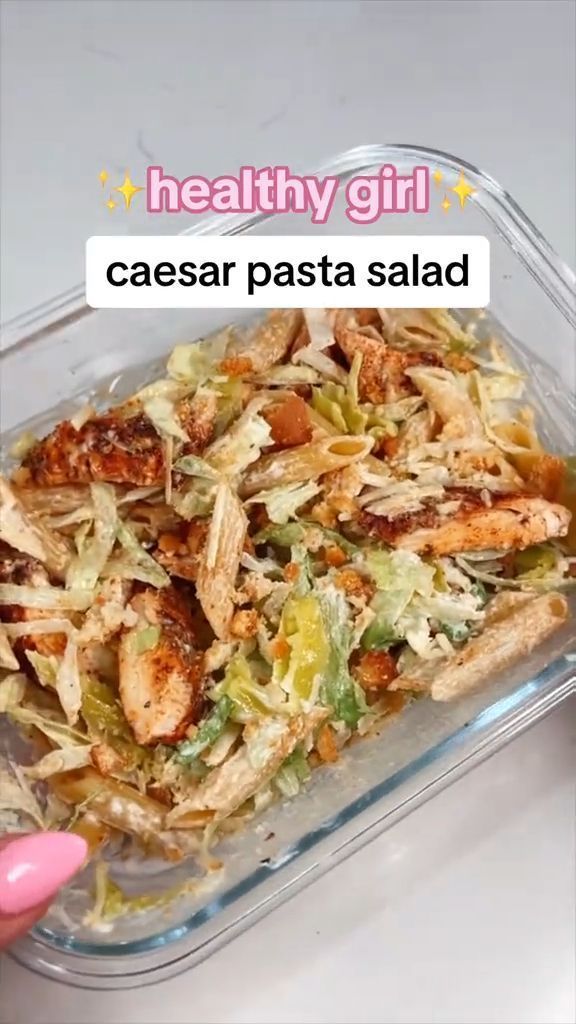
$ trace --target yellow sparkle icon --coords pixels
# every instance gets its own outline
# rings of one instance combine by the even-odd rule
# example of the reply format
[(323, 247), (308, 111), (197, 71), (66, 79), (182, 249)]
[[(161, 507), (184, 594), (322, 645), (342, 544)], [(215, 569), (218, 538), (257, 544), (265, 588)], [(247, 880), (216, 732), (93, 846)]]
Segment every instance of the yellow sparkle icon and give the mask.
[(107, 206), (109, 210), (114, 210), (112, 209), (116, 208), (117, 204), (111, 195), (110, 195), (108, 200), (105, 205)]
[(446, 193), (442, 202), (441, 204), (440, 204), (443, 210), (446, 212), (450, 209), (451, 205), (452, 205)]
[(477, 191), (471, 187), (467, 181), (462, 170), (461, 170), (457, 185), (452, 187), (451, 190), (458, 196), (461, 208), (463, 209), (467, 199)]
[(143, 190), (143, 187), (135, 186), (131, 180), (127, 171), (122, 185), (114, 188), (114, 190), (117, 191), (123, 195), (126, 209), (129, 209), (134, 195)]
[(106, 182), (108, 178), (108, 174), (106, 170), (102, 169), (99, 175), (99, 179), (101, 183), (101, 186), (104, 187)]
[(443, 179), (443, 176), (442, 172), (438, 169), (436, 169), (432, 175), (433, 179), (437, 186), (439, 186)]

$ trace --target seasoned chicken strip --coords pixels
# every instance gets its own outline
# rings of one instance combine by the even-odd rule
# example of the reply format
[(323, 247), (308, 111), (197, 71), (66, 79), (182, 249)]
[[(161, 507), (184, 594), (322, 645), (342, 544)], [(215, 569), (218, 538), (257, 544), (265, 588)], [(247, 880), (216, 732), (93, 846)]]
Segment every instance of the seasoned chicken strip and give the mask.
[(89, 420), (78, 430), (68, 421), (61, 422), (49, 435), (34, 446), (23, 461), (23, 465), (29, 472), (34, 484), (42, 486), (54, 486), (95, 481), (105, 481), (145, 486), (163, 484), (165, 475), (164, 452), (162, 441), (150, 420), (141, 413), (125, 419), (116, 411)]
[[(523, 549), (555, 537), (566, 536), (572, 514), (564, 506), (549, 502), (542, 498), (519, 495), (503, 495), (495, 497), (490, 507), (485, 506), (480, 495), (470, 492), (462, 496), (460, 506), (450, 518), (443, 519), (435, 504), (430, 504), (417, 512), (390, 518), (364, 513), (360, 521), (366, 532), (398, 548), (403, 548), (421, 554), (441, 556), (464, 552), (490, 549), (503, 550)], [(453, 492), (446, 492), (446, 498), (450, 497)]]
[(145, 745), (161, 742), (173, 744), (183, 737), (189, 724), (197, 720), (201, 714), (203, 687), (203, 667), (202, 656), (196, 649), (192, 622), (185, 598), (172, 586), (159, 591), (149, 587), (132, 599), (131, 606), (140, 618), (139, 624), (122, 634), (119, 647), (119, 685), (121, 702), (127, 719), (138, 743)]
[(335, 329), (335, 339), (350, 364), (358, 351), (362, 354), (362, 363), (358, 382), (360, 399), (377, 405), (388, 402), (394, 402), (415, 393), (415, 388), (406, 372), (410, 367), (424, 364), (436, 366), (442, 362), (437, 354), (430, 352), (409, 353), (390, 348), (378, 334), (370, 327), (360, 329), (353, 323), (346, 324), (337, 318)]

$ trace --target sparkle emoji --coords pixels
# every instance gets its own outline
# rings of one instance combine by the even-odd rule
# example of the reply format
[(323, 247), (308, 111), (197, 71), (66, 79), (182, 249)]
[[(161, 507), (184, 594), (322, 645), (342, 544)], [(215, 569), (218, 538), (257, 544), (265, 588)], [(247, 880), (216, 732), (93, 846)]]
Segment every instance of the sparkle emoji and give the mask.
[(451, 208), (451, 202), (446, 193), (443, 200), (440, 204), (442, 209), (446, 212)]
[(139, 186), (135, 186), (131, 180), (128, 172), (126, 172), (124, 180), (121, 186), (114, 187), (114, 190), (118, 192), (123, 196), (126, 210), (130, 208), (132, 200), (137, 193), (143, 190), (143, 187)]
[(112, 211), (118, 205), (110, 193), (109, 199), (108, 199), (105, 204), (108, 208), (108, 209)]
[(462, 170), (461, 170), (457, 185), (450, 188), (458, 197), (461, 209), (464, 209), (467, 199), (476, 192), (467, 181)]
[(441, 171), (437, 168), (433, 173), (432, 177), (434, 181), (437, 186), (441, 186), (440, 185), (443, 179), (443, 175)]
[(103, 189), (108, 179), (108, 175), (107, 170), (103, 169), (98, 176), (102, 187)]

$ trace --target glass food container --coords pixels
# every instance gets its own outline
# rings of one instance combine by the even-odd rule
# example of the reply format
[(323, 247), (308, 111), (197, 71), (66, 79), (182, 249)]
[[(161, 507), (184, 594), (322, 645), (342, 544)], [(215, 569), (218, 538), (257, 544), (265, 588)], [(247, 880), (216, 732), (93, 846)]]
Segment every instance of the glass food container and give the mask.
[[(17, 960), (46, 975), (74, 985), (97, 988), (138, 986), (163, 979), (193, 965), (492, 753), (562, 701), (575, 687), (574, 623), (575, 605), (572, 599), (572, 620), (534, 653), (478, 691), (451, 705), (418, 700), (384, 726), (379, 736), (351, 745), (336, 765), (319, 768), (305, 790), (292, 801), (274, 804), (241, 831), (224, 839), (215, 851), (226, 866), (210, 882), (166, 907), (120, 919), (106, 932), (77, 924), (90, 903), (90, 868), (64, 895), (34, 931), (12, 950)], [(191, 226), (190, 215), (171, 216), (169, 231), (186, 228), (188, 234), (380, 234), (483, 234), (491, 243), (491, 305), (487, 316), (479, 311), (479, 331), (495, 325), (529, 379), (529, 399), (536, 409), (542, 438), (550, 449), (566, 455), (575, 445), (575, 404), (565, 381), (574, 380), (574, 276), (507, 193), (492, 178), (462, 160), (443, 153), (411, 146), (364, 146), (342, 154), (315, 173), (337, 175), (341, 184), (328, 225), (313, 226), (306, 214), (218, 216)], [(87, 402), (105, 402), (123, 397), (161, 369), (164, 357), (176, 343), (192, 340), (232, 321), (243, 322), (254, 314), (236, 310), (96, 310), (86, 307), (81, 287), (6, 325), (1, 363), (3, 451), (26, 429), (40, 434)], [(345, 217), (344, 185), (352, 175), (376, 173), (383, 163), (393, 163), (401, 174), (423, 164), (443, 175), (440, 185), (431, 184), (430, 214), (384, 215), (375, 224), (356, 226)], [(116, 862), (112, 876), (131, 893), (169, 890), (193, 871), (189, 864)], [(448, 213), (440, 205), (446, 190), (456, 183), (461, 168), (476, 192), (462, 210), (455, 201)], [(20, 739), (4, 724), (1, 748), (15, 751)], [(157, 218), (155, 230), (163, 230), (163, 218)]]

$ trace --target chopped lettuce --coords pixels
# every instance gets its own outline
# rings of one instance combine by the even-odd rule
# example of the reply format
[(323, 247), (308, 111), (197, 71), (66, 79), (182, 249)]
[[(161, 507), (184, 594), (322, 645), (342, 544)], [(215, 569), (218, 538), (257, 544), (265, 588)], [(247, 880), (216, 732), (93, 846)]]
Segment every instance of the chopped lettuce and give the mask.
[(0, 681), (0, 713), (7, 713), (21, 704), (26, 690), (26, 677), (23, 673), (17, 672), (13, 672), (3, 677)]
[(227, 722), (233, 709), (233, 700), (225, 693), (214, 706), (210, 713), (199, 726), (197, 731), (192, 739), (186, 740), (179, 744), (177, 751), (177, 756), (179, 761), (186, 764), (195, 760), (209, 747), (213, 744), (223, 732)]
[(244, 472), (248, 466), (259, 458), (262, 448), (271, 443), (270, 425), (258, 412), (264, 401), (260, 398), (252, 401), (228, 432), (212, 444), (206, 453), (206, 460), (217, 472), (232, 476), (238, 475)]
[(471, 631), (470, 626), (465, 622), (448, 623), (446, 622), (442, 625), (441, 630), (453, 644), (459, 644), (468, 639)]
[(280, 767), (273, 780), (274, 784), (283, 796), (289, 799), (294, 797), (299, 793), (302, 784), (310, 778), (311, 771), (302, 745), (298, 745), (286, 759)]
[(65, 651), (58, 668), (55, 684), (55, 689), (69, 725), (73, 726), (77, 721), (81, 705), (81, 684), (78, 661), (78, 648), (73, 636), (68, 636)]
[(161, 636), (161, 627), (157, 625), (149, 625), (135, 634), (134, 639), (134, 654), (141, 654), (153, 649), (157, 646)]
[(227, 667), (223, 680), (213, 688), (211, 695), (218, 703), (224, 695), (229, 698), (232, 706), (229, 713), (232, 720), (245, 723), (251, 719), (272, 714), (279, 710), (279, 695), (275, 686), (268, 684), (262, 685), (255, 677), (249, 662), (243, 655), (237, 654), (232, 658)]
[(558, 563), (558, 552), (550, 545), (543, 544), (530, 547), (522, 551), (516, 552), (514, 559), (514, 567), (516, 574), (524, 579), (542, 579), (556, 572)]
[(321, 690), (321, 696), (323, 703), (332, 708), (335, 719), (355, 729), (359, 720), (368, 710), (362, 690), (351, 676), (348, 665), (352, 638), (352, 633), (347, 604), (342, 592), (330, 585), (323, 592), (321, 597), (324, 625), (329, 645), (329, 657)]
[(41, 805), (25, 775), (22, 768), (4, 758), (0, 758), (0, 832), (9, 831), (13, 832), (24, 830), (25, 824), (29, 825), (30, 821), (40, 829), (45, 828), (45, 816)]
[(449, 573), (440, 566), (428, 564), (414, 553), (401, 550), (389, 551), (370, 551), (365, 555), (366, 565), (378, 588), (370, 606), (375, 615), (362, 636), (361, 643), (364, 650), (384, 650), (404, 640), (423, 658), (438, 656), (437, 645), (434, 641), (433, 630), (439, 628), (448, 636), (458, 627), (470, 628), (468, 623), (481, 619), (483, 599), (479, 593), (473, 593), (471, 589), (453, 593), (448, 584)]
[(67, 724), (52, 713), (40, 708), (24, 707), (13, 705), (7, 709), (10, 716), (17, 723), (26, 727), (32, 727), (43, 733), (53, 744), (63, 749), (70, 746), (80, 746), (89, 744), (89, 738), (82, 732)]
[(117, 514), (115, 490), (109, 483), (91, 483), (90, 489), (94, 511), (94, 531), (91, 540), (84, 539), (78, 554), (71, 562), (66, 575), (66, 585), (69, 590), (73, 589), (92, 591), (95, 587), (102, 571), (112, 552), (116, 538), (117, 524)]
[(168, 360), (167, 369), (171, 378), (191, 387), (197, 387), (218, 373), (218, 363), (225, 357), (228, 346), (233, 338), (233, 330), (228, 327), (194, 343), (177, 345), (173, 350)]
[(359, 547), (348, 540), (339, 533), (314, 522), (309, 522), (305, 520), (299, 520), (298, 522), (288, 523), (282, 526), (273, 526), (267, 527), (258, 533), (254, 538), (254, 544), (260, 544), (268, 542), (283, 547), (290, 547), (304, 541), (306, 536), (306, 531), (312, 529), (323, 536), (329, 545), (338, 545), (350, 558), (361, 552)]
[(174, 401), (166, 395), (158, 394), (143, 401), (144, 411), (161, 437), (167, 436), (185, 442), (189, 439), (177, 417)]
[(254, 495), (246, 501), (246, 504), (261, 504), (265, 505), (269, 517), (272, 523), (283, 525), (296, 516), (297, 510), (318, 494), (321, 488), (316, 482), (312, 481), (306, 483), (296, 483), (271, 489)]
[(174, 470), (189, 475), (216, 482), (218, 481), (219, 476), (215, 469), (207, 462), (198, 456), (194, 455), (186, 455), (177, 460), (174, 465)]
[(24, 768), (24, 773), (27, 778), (37, 781), (44, 781), (52, 775), (81, 768), (91, 764), (91, 748), (88, 744), (71, 746), (60, 749), (51, 750), (32, 766)]
[(86, 611), (92, 603), (94, 598), (93, 592), (82, 589), (66, 590), (55, 587), (45, 586), (22, 585), (6, 583), (0, 583), (0, 604), (15, 605), (43, 610), (80, 611)]
[(34, 650), (26, 650), (25, 653), (27, 658), (35, 672), (39, 682), (42, 686), (55, 689), (56, 685), (59, 665), (59, 660), (55, 655), (45, 656)]
[(112, 575), (135, 579), (152, 585), (160, 589), (170, 584), (170, 576), (140, 544), (132, 528), (127, 523), (123, 522), (117, 526), (117, 537), (126, 554), (124, 559), (112, 560), (109, 564)]

